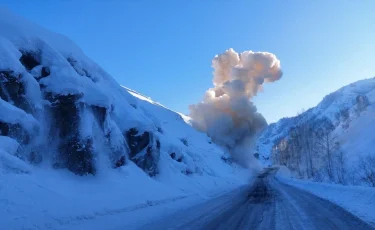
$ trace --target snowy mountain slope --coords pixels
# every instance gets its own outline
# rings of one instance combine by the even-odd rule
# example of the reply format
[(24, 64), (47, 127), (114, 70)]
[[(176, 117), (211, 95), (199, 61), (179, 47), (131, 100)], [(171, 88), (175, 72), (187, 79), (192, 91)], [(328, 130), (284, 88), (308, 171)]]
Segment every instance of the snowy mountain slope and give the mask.
[(206, 135), (195, 130), (188, 124), (189, 118), (172, 111), (133, 90), (123, 88), (108, 74), (80, 50), (74, 43), (64, 36), (48, 31), (4, 9), (0, 9), (0, 188), (0, 226), (5, 226), (9, 229), (53, 229), (72, 224), (79, 220), (115, 214), (152, 201), (181, 199), (192, 194), (198, 194), (205, 196), (223, 189), (233, 188), (247, 182), (250, 172), (222, 159), (226, 152), (212, 143)]
[[(353, 83), (338, 90), (326, 96), (318, 105), (295, 117), (288, 118), (284, 118), (277, 122), (268, 126), (262, 133), (257, 142), (258, 150), (263, 161), (271, 163), (277, 161), (276, 157), (277, 151), (276, 146), (284, 140), (291, 140), (292, 131), (300, 129), (306, 129), (307, 134), (316, 132), (320, 128), (327, 129), (327, 123), (332, 131), (328, 136), (338, 142), (340, 147), (336, 150), (343, 152), (348, 169), (356, 166), (359, 158), (368, 155), (375, 155), (374, 149), (375, 145), (375, 133), (373, 127), (375, 127), (375, 78), (371, 78)], [(324, 160), (320, 153), (313, 153), (316, 161), (322, 161)], [(301, 155), (306, 155), (306, 150), (302, 149)], [(312, 140), (306, 143), (310, 143), (315, 142)], [(322, 151), (315, 148), (312, 150)], [(272, 152), (276, 155), (272, 157)]]
[[(191, 175), (194, 179), (199, 181), (199, 177), (195, 177), (195, 175), (209, 175), (213, 177), (225, 178), (237, 171), (241, 173), (242, 171), (236, 164), (230, 165), (223, 162), (222, 157), (225, 157), (226, 155), (221, 148), (211, 142), (210, 138), (204, 133), (197, 132), (196, 130), (186, 123), (182, 115), (166, 108), (158, 103), (153, 102), (152, 100), (132, 90), (126, 90), (138, 99), (137, 104), (137, 108), (144, 112), (148, 118), (152, 120), (156, 127), (161, 143), (168, 143), (161, 146), (161, 153), (161, 157), (166, 157), (165, 161), (161, 162), (166, 167), (160, 167), (161, 172), (157, 179), (166, 182), (172, 180), (170, 173), (181, 173)], [(203, 185), (209, 183), (209, 181), (205, 181)], [(178, 186), (178, 181), (174, 184)], [(172, 171), (165, 173), (168, 170)], [(213, 181), (213, 183), (218, 183)]]

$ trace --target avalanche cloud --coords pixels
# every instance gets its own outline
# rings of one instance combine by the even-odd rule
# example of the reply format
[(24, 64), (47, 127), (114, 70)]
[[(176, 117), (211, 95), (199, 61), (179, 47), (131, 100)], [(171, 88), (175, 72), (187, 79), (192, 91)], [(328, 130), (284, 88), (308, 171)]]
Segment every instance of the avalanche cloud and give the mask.
[(202, 102), (190, 106), (190, 115), (193, 120), (192, 124), (197, 129), (206, 133), (212, 138), (214, 142), (226, 148), (231, 152), (233, 159), (244, 166), (248, 166), (251, 161), (252, 156), (248, 153), (255, 134), (263, 128), (267, 126), (267, 122), (261, 114), (257, 112), (257, 107), (250, 101), (261, 90), (264, 83), (278, 81), (282, 76), (280, 62), (274, 54), (266, 52), (259, 52), (247, 51), (240, 53), (235, 52), (232, 48), (223, 53), (215, 56), (212, 62), (213, 72), (213, 81), (214, 87), (207, 90), (205, 94)]

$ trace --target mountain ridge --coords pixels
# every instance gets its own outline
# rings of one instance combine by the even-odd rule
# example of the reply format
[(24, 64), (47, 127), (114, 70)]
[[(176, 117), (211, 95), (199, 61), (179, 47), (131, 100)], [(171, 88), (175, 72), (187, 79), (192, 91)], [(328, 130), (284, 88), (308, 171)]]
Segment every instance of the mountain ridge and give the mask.
[[(320, 128), (324, 130), (330, 130), (329, 135), (338, 142), (339, 147), (336, 151), (341, 151), (345, 156), (348, 169), (354, 170), (357, 166), (359, 160), (363, 157), (375, 155), (371, 150), (375, 142), (375, 138), (369, 127), (375, 125), (375, 78), (369, 78), (355, 82), (341, 88), (336, 91), (325, 96), (318, 105), (294, 117), (280, 119), (278, 122), (270, 124), (262, 133), (257, 141), (257, 146), (261, 159), (265, 163), (280, 163), (276, 158), (281, 155), (277, 152), (276, 148), (284, 144), (283, 148), (287, 148), (289, 142), (296, 145), (299, 149), (289, 150), (298, 153), (303, 161), (307, 151), (302, 145), (306, 146), (307, 142), (313, 142), (315, 132)], [(324, 157), (319, 153), (314, 153), (317, 166), (316, 171), (324, 171), (321, 165), (324, 164)], [(304, 136), (306, 140), (302, 140), (292, 143), (291, 131), (298, 130), (297, 134)], [(313, 147), (312, 151), (323, 151)], [(302, 173), (301, 177), (307, 177), (306, 173)], [(311, 136), (308, 132), (312, 133)], [(306, 170), (301, 168), (302, 171)]]

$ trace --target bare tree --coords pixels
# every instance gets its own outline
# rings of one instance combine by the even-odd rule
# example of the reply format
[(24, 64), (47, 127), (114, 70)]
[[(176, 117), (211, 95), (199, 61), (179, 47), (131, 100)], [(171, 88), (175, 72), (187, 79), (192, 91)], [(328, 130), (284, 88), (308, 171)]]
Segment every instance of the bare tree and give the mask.
[(301, 125), (301, 133), (302, 143), (303, 149), (305, 154), (304, 154), (306, 173), (308, 177), (309, 178), (315, 177), (314, 176), (315, 171), (314, 166), (314, 159), (313, 161), (314, 154), (314, 150), (315, 140), (314, 133), (313, 129), (310, 124), (306, 123), (305, 123)]
[[(344, 183), (344, 176), (345, 172), (344, 161), (344, 155), (340, 155), (336, 156), (339, 145), (337, 138), (333, 133), (335, 127), (327, 117), (315, 120), (314, 122), (303, 122), (291, 128), (286, 136), (276, 140), (272, 150), (272, 157), (275, 162), (286, 166), (293, 171), (298, 172), (300, 176), (306, 176), (309, 178), (315, 178), (315, 173), (319, 172), (318, 177), (323, 178), (323, 174), (328, 174), (329, 180), (334, 181), (335, 177), (339, 177), (340, 182)], [(318, 168), (314, 167), (321, 157), (324, 159), (325, 167), (324, 166), (325, 173)], [(334, 163), (338, 162), (339, 167), (337, 170)]]
[(369, 185), (373, 187), (375, 187), (375, 156), (372, 156), (368, 155), (368, 156), (360, 158), (359, 163), (358, 171), (362, 181)]
[(342, 151), (337, 151), (335, 158), (336, 163), (336, 167), (335, 167), (337, 182), (344, 185), (347, 183), (346, 168), (346, 156), (344, 152)]
[(339, 148), (340, 146), (336, 136), (332, 134), (333, 129), (334, 129), (333, 125), (329, 122), (322, 127), (317, 130), (316, 134), (317, 140), (316, 145), (317, 143), (317, 150), (323, 154), (326, 166), (326, 170), (329, 178), (332, 182), (334, 179), (334, 157), (333, 159), (334, 154)]
[(302, 176), (301, 167), (301, 159), (303, 146), (302, 145), (302, 140), (301, 142), (302, 137), (301, 130), (299, 126), (295, 126), (297, 127), (292, 127), (289, 132), (289, 137), (288, 142), (289, 152), (292, 160), (291, 165), (292, 169), (298, 171), (299, 176)]
[(287, 136), (283, 138), (276, 140), (272, 150), (272, 157), (274, 162), (281, 164), (286, 166), (292, 170), (298, 172), (300, 176), (307, 175), (308, 179), (314, 176), (313, 161), (314, 137), (313, 132), (311, 126), (307, 123), (302, 123), (302, 124), (292, 127), (289, 131)]
[(358, 167), (353, 167), (355, 168), (351, 168), (347, 170), (346, 178), (348, 183), (352, 184), (353, 185), (360, 185), (360, 179), (359, 181), (360, 177), (359, 174)]
[(291, 165), (291, 159), (289, 146), (288, 141), (286, 138), (280, 138), (276, 140), (275, 143), (272, 148), (272, 158), (273, 162), (282, 165), (286, 165), (284, 166), (290, 167)]

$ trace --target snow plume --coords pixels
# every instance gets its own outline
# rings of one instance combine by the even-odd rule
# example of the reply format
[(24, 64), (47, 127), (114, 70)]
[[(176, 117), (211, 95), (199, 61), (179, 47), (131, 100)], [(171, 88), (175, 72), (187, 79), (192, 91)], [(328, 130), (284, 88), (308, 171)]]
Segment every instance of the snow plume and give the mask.
[(212, 62), (213, 72), (213, 81), (214, 87), (207, 90), (205, 94), (202, 102), (189, 107), (193, 125), (197, 129), (207, 133), (212, 139), (216, 143), (228, 149), (234, 160), (243, 165), (248, 167), (253, 156), (249, 152), (252, 143), (255, 135), (259, 130), (265, 127), (267, 123), (263, 116), (258, 112), (251, 100), (262, 88), (263, 83), (276, 81), (280, 79), (282, 75), (280, 67), (280, 62), (273, 53), (245, 51), (239, 54), (232, 49), (230, 49), (223, 53), (215, 56)]

